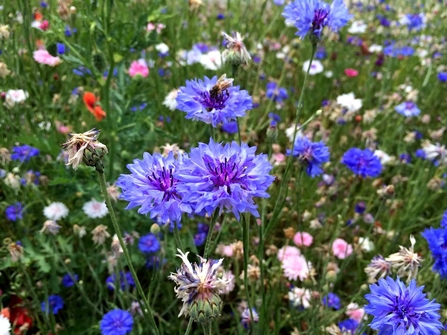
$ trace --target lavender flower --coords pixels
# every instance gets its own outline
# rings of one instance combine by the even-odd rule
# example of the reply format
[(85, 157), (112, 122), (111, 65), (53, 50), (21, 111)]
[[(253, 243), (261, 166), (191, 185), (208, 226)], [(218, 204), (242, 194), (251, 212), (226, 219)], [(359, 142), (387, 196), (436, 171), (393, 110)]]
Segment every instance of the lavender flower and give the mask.
[(173, 222), (179, 222), (181, 218), (182, 212), (191, 213), (191, 208), (182, 202), (182, 195), (178, 189), (178, 179), (173, 176), (179, 166), (183, 156), (179, 155), (180, 161), (174, 158), (172, 151), (166, 158), (157, 153), (152, 156), (148, 153), (143, 153), (143, 160), (134, 159), (134, 164), (128, 164), (127, 168), (131, 171), (130, 175), (121, 175), (116, 183), (123, 191), (119, 198), (130, 202), (125, 209), (130, 209), (141, 205), (137, 213), (144, 214), (150, 213), (152, 219), (158, 215), (162, 223)]
[(106, 278), (106, 285), (109, 290), (114, 290), (119, 284), (119, 286), (123, 291), (127, 289), (131, 288), (135, 286), (135, 283), (131, 273), (129, 272), (120, 271), (119, 276), (119, 277), (114, 273)]
[(210, 79), (206, 76), (203, 81), (199, 79), (195, 80), (186, 81), (186, 86), (180, 87), (176, 100), (178, 105), (177, 108), (187, 114), (185, 118), (189, 119), (202, 121), (215, 127), (221, 123), (226, 123), (239, 117), (245, 116), (246, 111), (252, 108), (252, 100), (246, 90), (240, 90), (239, 86), (232, 86), (233, 79), (227, 79), (224, 74), (218, 80), (217, 76)]
[(422, 235), (427, 241), (432, 257), (434, 260), (433, 271), (439, 273), (442, 278), (447, 279), (447, 228), (445, 227), (436, 229), (432, 227), (429, 229), (425, 229)]
[(125, 335), (131, 332), (134, 323), (131, 314), (127, 311), (119, 309), (115, 309), (105, 314), (100, 323), (100, 329), (102, 335)]
[(382, 170), (382, 166), (380, 160), (371, 150), (367, 149), (363, 150), (356, 148), (352, 148), (345, 152), (342, 158), (342, 163), (346, 165), (355, 175), (358, 175), (364, 178), (369, 177), (376, 177), (380, 174)]
[(23, 145), (21, 146), (14, 146), (12, 150), (11, 159), (13, 160), (17, 160), (21, 162), (29, 161), (31, 157), (34, 157), (39, 155), (40, 151), (36, 148), (32, 147), (28, 145)]
[(322, 142), (314, 142), (310, 141), (307, 137), (303, 136), (298, 136), (295, 141), (293, 151), (288, 149), (287, 150), (287, 155), (292, 154), (293, 157), (296, 157), (307, 165), (306, 172), (309, 176), (314, 177), (322, 174), (323, 172), (321, 165), (329, 161), (330, 155), (328, 147)]
[(46, 314), (50, 312), (55, 315), (58, 314), (59, 310), (63, 308), (64, 304), (64, 302), (61, 296), (59, 295), (49, 295), (48, 300), (41, 303), (41, 308), (42, 312)]
[(422, 292), (424, 286), (418, 287), (415, 280), (411, 281), (408, 287), (399, 279), (395, 280), (388, 276), (386, 279), (380, 279), (378, 284), (370, 285), (371, 293), (364, 296), (370, 302), (365, 308), (366, 313), (375, 316), (370, 325), (373, 330), (378, 330), (380, 334), (400, 335), (407, 334), (418, 335), (429, 334), (433, 335), (440, 334), (440, 329), (443, 325), (439, 321), (440, 316), (439, 314), (440, 304), (435, 303), (435, 300), (430, 301), (426, 298), (426, 294)]
[(232, 211), (239, 221), (240, 213), (247, 212), (259, 216), (253, 197), (261, 197), (266, 198), (270, 196), (266, 191), (275, 178), (268, 173), (272, 168), (265, 155), (255, 155), (256, 147), (250, 147), (244, 143), (240, 146), (235, 142), (224, 145), (216, 143), (211, 139), (209, 144), (199, 143), (199, 147), (192, 149), (189, 158), (185, 158), (183, 166), (176, 176), (181, 182), (178, 187), (184, 194), (183, 200), (191, 204), (196, 214), (202, 215), (207, 214), (211, 215), (216, 209)]
[(5, 209), (5, 214), (8, 220), (12, 221), (16, 222), (15, 221), (23, 219), (24, 209), (23, 205), (19, 202), (17, 202), (9, 206)]
[(346, 25), (352, 16), (348, 12), (343, 0), (334, 0), (331, 5), (319, 0), (294, 0), (284, 8), (283, 16), (286, 18), (286, 23), (294, 25), (298, 30), (296, 34), (302, 38), (304, 38), (308, 33), (313, 38), (320, 40), (322, 32), (324, 27), (328, 27), (332, 31), (337, 32), (342, 27)]
[(322, 300), (323, 305), (327, 307), (336, 309), (337, 310), (341, 308), (341, 302), (339, 297), (334, 293), (328, 293), (328, 295), (324, 296)]
[(383, 256), (381, 255), (376, 255), (378, 256), (374, 256), (370, 264), (366, 267), (364, 271), (368, 276), (370, 282), (373, 282), (380, 278), (381, 279), (390, 274), (392, 265), (389, 261), (385, 260)]
[(281, 103), (288, 98), (288, 93), (286, 89), (282, 87), (278, 87), (278, 85), (274, 82), (268, 82), (266, 86), (266, 97), (272, 100), (277, 103)]
[(143, 236), (142, 236), (139, 241), (138, 246), (140, 251), (144, 253), (155, 253), (159, 251), (160, 247), (160, 243), (155, 235), (151, 233), (148, 234)]
[(408, 102), (404, 102), (395, 107), (395, 111), (400, 114), (407, 117), (417, 116), (420, 114), (421, 110), (417, 107), (415, 103), (411, 101), (406, 101)]

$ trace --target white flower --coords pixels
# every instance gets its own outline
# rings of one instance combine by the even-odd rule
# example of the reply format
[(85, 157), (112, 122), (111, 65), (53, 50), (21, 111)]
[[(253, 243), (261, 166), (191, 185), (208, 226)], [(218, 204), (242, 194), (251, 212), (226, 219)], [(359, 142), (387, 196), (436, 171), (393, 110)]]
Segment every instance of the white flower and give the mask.
[(91, 200), (83, 205), (83, 210), (86, 215), (91, 218), (101, 218), (107, 215), (108, 211), (108, 209), (105, 203), (106, 202), (100, 202), (94, 199)]
[(372, 44), (368, 49), (369, 52), (374, 53), (380, 53), (383, 49), (384, 48), (380, 45), (374, 44)]
[(423, 142), (422, 147), (426, 156), (426, 159), (431, 161), (434, 160), (439, 157), (439, 161), (442, 163), (447, 163), (447, 151), (444, 145), (441, 146), (439, 143), (433, 144), (427, 140)]
[(200, 62), (205, 69), (212, 70), (214, 71), (219, 69), (221, 67), (222, 63), (222, 59), (221, 54), (219, 50), (214, 50), (200, 56)]
[(49, 233), (53, 235), (57, 235), (61, 227), (53, 220), (48, 220), (46, 221), (45, 221), (41, 230), (40, 229), (40, 233), (48, 232)]
[(331, 70), (327, 71), (324, 73), (325, 77), (330, 78), (334, 77), (333, 76), (333, 71), (329, 71)]
[(297, 130), (296, 138), (302, 137), (303, 135), (300, 129), (300, 125), (296, 126), (298, 127), (292, 126), (290, 127), (285, 130), (285, 133), (287, 137), (290, 141), (291, 143), (293, 140), (295, 130), (296, 132)]
[[(319, 60), (313, 60), (311, 65), (310, 67), (309, 74), (312, 75), (314, 75), (323, 72), (324, 68), (322, 64)], [(309, 68), (310, 60), (308, 60), (303, 63), (303, 71), (306, 72), (307, 72), (308, 68)]]
[(365, 33), (367, 28), (367, 25), (362, 21), (353, 21), (352, 24), (348, 30), (349, 33), (354, 34), (358, 34)]
[(28, 93), (25, 91), (21, 89), (17, 89), (19, 90), (8, 90), (6, 93), (5, 100), (8, 106), (12, 106), (11, 107), (18, 103), (20, 103), (26, 100), (28, 96)]
[(177, 107), (177, 103), (176, 98), (179, 90), (178, 89), (174, 89), (166, 96), (162, 104), (172, 111), (174, 111)]
[(58, 221), (62, 218), (64, 218), (68, 215), (69, 211), (68, 209), (63, 203), (59, 202), (53, 202), (48, 206), (44, 208), (43, 213), (47, 219), (52, 220)]
[(296, 287), (295, 287), (288, 292), (288, 296), (289, 300), (294, 307), (302, 306), (302, 307), (306, 309), (311, 306), (310, 305), (311, 294), (310, 290)]
[(0, 314), (0, 335), (10, 335), (11, 328), (11, 324), (9, 320), (7, 318)]
[(355, 99), (354, 93), (350, 92), (352, 93), (344, 94), (343, 94), (337, 97), (337, 104), (345, 108), (350, 112), (355, 112), (361, 109), (362, 105), (362, 100), (360, 99)]
[(373, 242), (369, 240), (369, 238), (368, 237), (362, 238), (364, 237), (360, 237), (359, 240), (359, 245), (361, 249), (367, 252), (373, 251), (375, 247)]
[(382, 165), (386, 165), (389, 163), (394, 161), (394, 157), (391, 156), (384, 152), (385, 151), (379, 150), (375, 150), (374, 153), (374, 155), (378, 157), (380, 160)]
[(163, 54), (165, 54), (169, 51), (169, 47), (164, 43), (160, 43), (155, 46), (155, 49), (159, 52)]

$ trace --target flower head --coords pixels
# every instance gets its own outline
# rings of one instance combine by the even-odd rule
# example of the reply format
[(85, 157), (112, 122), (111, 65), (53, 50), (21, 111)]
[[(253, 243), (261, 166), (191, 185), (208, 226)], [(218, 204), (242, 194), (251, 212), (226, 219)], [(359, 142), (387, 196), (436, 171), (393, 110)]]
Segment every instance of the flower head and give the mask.
[(259, 320), (259, 316), (255, 308), (251, 308), (251, 312), (250, 313), (250, 309), (246, 308), (245, 308), (241, 314), (241, 323), (245, 329), (249, 329), (251, 323), (257, 323)]
[(146, 77), (149, 75), (149, 69), (145, 60), (144, 59), (140, 59), (137, 61), (133, 61), (128, 71), (129, 75), (129, 76), (133, 77), (137, 76)]
[(184, 191), (184, 201), (191, 203), (196, 214), (202, 215), (207, 214), (211, 215), (216, 209), (231, 211), (239, 221), (240, 213), (248, 212), (259, 217), (257, 206), (253, 200), (254, 196), (265, 198), (270, 197), (266, 191), (275, 178), (268, 173), (272, 168), (265, 155), (255, 155), (256, 147), (250, 147), (244, 143), (240, 146), (235, 142), (224, 145), (215, 142), (211, 139), (209, 144), (199, 143), (199, 147), (192, 149), (189, 158), (185, 158), (183, 165), (177, 176), (181, 182), (180, 189)]
[(331, 293), (331, 292), (322, 298), (322, 302), (324, 306), (331, 308), (333, 308), (337, 310), (341, 308), (341, 302), (339, 297), (335, 293)]
[(434, 261), (433, 267), (433, 271), (439, 273), (442, 278), (447, 279), (447, 228), (445, 227), (436, 229), (432, 227), (430, 229), (426, 229), (421, 235), (427, 240), (431, 255)]
[(395, 111), (400, 114), (407, 117), (417, 116), (419, 115), (421, 111), (414, 102), (410, 101), (405, 101), (407, 102), (404, 102), (395, 107)]
[(440, 316), (439, 314), (440, 304), (430, 301), (426, 298), (426, 294), (422, 292), (424, 286), (418, 287), (415, 280), (411, 281), (408, 287), (399, 279), (395, 280), (388, 276), (386, 279), (380, 279), (378, 283), (370, 285), (371, 293), (364, 296), (370, 302), (365, 308), (365, 312), (375, 317), (370, 324), (371, 328), (379, 331), (379, 334), (391, 334), (395, 335), (406, 334), (416, 335), (431, 334), (441, 334), (439, 329), (443, 326), (439, 320)]
[(297, 136), (293, 149), (294, 150), (287, 150), (287, 155), (291, 155), (297, 158), (301, 161), (307, 165), (306, 172), (309, 176), (314, 177), (322, 174), (323, 172), (321, 165), (329, 161), (330, 155), (328, 147), (322, 142), (314, 142), (310, 141), (307, 137), (303, 136)]
[(50, 54), (47, 50), (37, 50), (33, 52), (33, 57), (35, 61), (41, 64), (48, 65), (53, 67), (61, 63), (62, 61), (59, 57), (55, 57)]
[(297, 232), (294, 236), (293, 240), (296, 245), (299, 246), (310, 246), (313, 242), (313, 236), (306, 232)]
[(337, 32), (342, 27), (346, 25), (352, 16), (348, 12), (343, 0), (334, 0), (331, 5), (328, 4), (320, 0), (294, 0), (284, 8), (283, 16), (286, 18), (286, 23), (293, 23), (298, 30), (296, 34), (302, 38), (304, 38), (308, 33), (313, 38), (320, 41), (322, 32), (324, 27), (328, 27), (332, 31)]
[(408, 276), (408, 282), (417, 277), (418, 269), (421, 265), (422, 259), (418, 254), (414, 252), (414, 246), (416, 242), (415, 238), (410, 234), (411, 247), (409, 249), (399, 245), (400, 251), (391, 255), (385, 259), (391, 263), (392, 268), (398, 269), (397, 275), (401, 277)]
[(0, 314), (0, 335), (10, 335), (11, 327), (11, 323), (8, 318)]
[(367, 149), (363, 150), (356, 148), (352, 148), (345, 152), (342, 158), (342, 163), (346, 165), (355, 175), (358, 175), (364, 178), (369, 177), (376, 177), (380, 174), (382, 170), (382, 166), (380, 160), (371, 150)]
[(48, 300), (41, 303), (41, 309), (43, 313), (48, 314), (46, 313), (51, 313), (55, 315), (58, 314), (59, 310), (63, 308), (64, 304), (64, 302), (61, 296), (59, 295), (49, 295)]
[(224, 32), (220, 33), (224, 37), (223, 44), (226, 49), (222, 54), (223, 61), (235, 65), (245, 65), (252, 59), (246, 48), (243, 42), (243, 38), (239, 32), (234, 33), (232, 37)]
[(186, 119), (198, 120), (210, 124), (214, 127), (221, 123), (226, 123), (239, 117), (245, 116), (246, 111), (252, 109), (252, 100), (246, 90), (240, 90), (239, 86), (233, 86), (233, 79), (229, 79), (224, 75), (218, 79), (217, 76), (210, 79), (206, 76), (203, 81), (199, 79), (195, 80), (186, 81), (186, 86), (180, 87), (176, 100), (178, 105), (177, 108), (187, 114)]
[(62, 226), (58, 225), (56, 221), (52, 220), (46, 220), (43, 225), (42, 230), (41, 228), (40, 233), (48, 232), (49, 233), (53, 235), (57, 235), (61, 227)]
[(53, 202), (48, 206), (44, 208), (43, 212), (45, 217), (50, 220), (54, 220), (57, 221), (67, 216), (69, 212), (68, 208), (62, 203), (60, 202)]
[(162, 223), (175, 222), (180, 222), (182, 212), (191, 213), (191, 207), (182, 201), (183, 195), (179, 190), (179, 181), (175, 174), (179, 168), (183, 157), (178, 155), (179, 159), (175, 159), (171, 151), (166, 158), (158, 153), (151, 155), (148, 153), (143, 153), (143, 160), (135, 159), (133, 164), (128, 164), (127, 167), (131, 173), (130, 175), (121, 175), (116, 183), (123, 191), (119, 198), (130, 202), (126, 208), (129, 209), (139, 206), (138, 213), (143, 214), (150, 213), (151, 218), (159, 217)]
[(92, 92), (86, 92), (84, 93), (83, 98), (85, 104), (88, 110), (93, 114), (97, 121), (101, 121), (105, 116), (106, 118), (106, 112), (96, 103), (100, 101), (98, 100)]
[(266, 86), (266, 97), (272, 100), (277, 103), (281, 103), (288, 98), (288, 93), (286, 89), (282, 87), (278, 87), (277, 83), (273, 82), (269, 82)]
[(67, 288), (70, 287), (74, 286), (77, 281), (78, 281), (79, 277), (77, 274), (72, 274), (68, 273), (64, 275), (62, 279), (62, 285)]
[(119, 309), (115, 309), (105, 314), (100, 323), (100, 329), (102, 335), (125, 335), (131, 332), (134, 323), (131, 314), (127, 311)]
[(87, 202), (83, 205), (83, 210), (86, 215), (90, 218), (101, 218), (107, 215), (108, 213), (108, 209), (105, 203), (106, 202), (102, 202), (95, 200), (97, 199), (92, 199), (91, 201)]
[(305, 257), (301, 255), (297, 255), (297, 256), (285, 258), (282, 262), (282, 266), (284, 274), (284, 276), (290, 280), (297, 280), (298, 278), (302, 281), (309, 277), (311, 267), (310, 264), (306, 261)]
[(374, 282), (378, 279), (383, 278), (389, 275), (391, 271), (391, 263), (384, 259), (382, 255), (378, 255), (374, 257), (373, 258), (370, 264), (366, 267), (364, 271), (368, 276), (370, 282)]
[(336, 238), (332, 244), (332, 251), (335, 256), (340, 259), (344, 259), (351, 255), (353, 251), (353, 247), (344, 240), (340, 238)]
[(160, 247), (160, 243), (158, 239), (154, 234), (150, 233), (148, 234), (143, 236), (139, 239), (138, 246), (140, 251), (144, 253), (155, 253), (159, 251)]
[(93, 236), (92, 240), (94, 241), (94, 243), (101, 245), (104, 243), (106, 238), (110, 237), (110, 235), (107, 231), (107, 226), (101, 224), (94, 228), (95, 229), (91, 232)]
[(11, 159), (13, 160), (17, 160), (21, 162), (29, 161), (31, 157), (34, 157), (39, 155), (40, 151), (36, 148), (32, 147), (28, 145), (23, 145), (21, 146), (14, 146), (12, 150)]
[(135, 286), (135, 283), (131, 273), (128, 271), (129, 272), (120, 271), (119, 276), (118, 276), (114, 273), (111, 275), (107, 277), (106, 282), (107, 287), (109, 290), (113, 290), (117, 287), (119, 286), (123, 291), (127, 289), (131, 288)]
[(177, 287), (174, 289), (178, 298), (182, 300), (183, 306), (179, 314), (179, 318), (182, 315), (190, 315), (193, 319), (202, 323), (207, 322), (211, 319), (219, 316), (222, 306), (222, 302), (219, 296), (225, 289), (229, 281), (219, 278), (217, 274), (218, 269), (222, 263), (223, 259), (217, 260), (206, 260), (199, 256), (200, 263), (191, 264), (187, 257), (189, 252), (184, 253), (178, 249), (179, 254), (176, 255), (181, 258), (183, 262), (180, 268), (176, 273), (172, 273), (167, 277), (176, 283)]
[(309, 308), (311, 304), (310, 305), (311, 296), (311, 292), (309, 289), (305, 289), (296, 287), (293, 287), (288, 293), (288, 297), (291, 304), (295, 307), (301, 306), (305, 309)]

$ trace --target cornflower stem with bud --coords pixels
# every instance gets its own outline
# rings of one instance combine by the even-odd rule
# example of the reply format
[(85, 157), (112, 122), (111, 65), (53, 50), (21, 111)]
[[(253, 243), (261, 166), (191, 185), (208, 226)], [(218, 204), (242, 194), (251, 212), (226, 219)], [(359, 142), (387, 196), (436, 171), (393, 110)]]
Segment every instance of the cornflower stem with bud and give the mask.
[(217, 210), (213, 215), (211, 221), (205, 245), (204, 254), (204, 259), (208, 259), (210, 246), (213, 232), (214, 232), (214, 228), (216, 223), (219, 216), (219, 212)]
[(131, 258), (128, 250), (124, 242), (122, 234), (118, 224), (118, 222), (112, 206), (110, 198), (108, 194), (107, 189), (105, 177), (103, 170), (97, 166), (97, 170), (99, 178), (100, 187), (106, 201), (106, 202), (114, 229), (118, 237), (119, 241), (124, 253), (129, 269), (133, 276), (138, 293), (140, 295), (144, 305), (142, 309), (146, 320), (150, 325), (154, 334), (159, 335), (159, 332), (148, 300), (145, 294), (139, 281), (135, 270), (133, 266)]

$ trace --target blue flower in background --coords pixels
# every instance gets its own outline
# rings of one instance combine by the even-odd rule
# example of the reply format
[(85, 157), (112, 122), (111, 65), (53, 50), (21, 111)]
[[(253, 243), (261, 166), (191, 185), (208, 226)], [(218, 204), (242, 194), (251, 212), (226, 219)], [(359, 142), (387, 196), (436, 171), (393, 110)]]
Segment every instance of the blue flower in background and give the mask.
[(119, 309), (115, 309), (105, 314), (100, 322), (100, 329), (102, 335), (125, 335), (131, 332), (134, 322), (130, 313), (127, 311)]
[(367, 149), (363, 150), (356, 148), (350, 148), (343, 156), (341, 162), (347, 166), (355, 175), (358, 175), (364, 178), (369, 177), (377, 177), (382, 171), (382, 166), (380, 160), (371, 150)]
[(288, 98), (288, 93), (286, 89), (281, 87), (278, 87), (276, 83), (274, 82), (268, 82), (266, 86), (266, 97), (274, 101), (274, 102), (281, 103)]
[(410, 31), (415, 30), (413, 31), (418, 31), (424, 28), (425, 26), (425, 15), (422, 13), (418, 14), (406, 14), (401, 21), (402, 24), (407, 25), (407, 26)]
[(361, 201), (355, 205), (355, 212), (359, 214), (363, 214), (365, 212), (366, 208), (366, 203), (363, 201)]
[[(152, 156), (148, 153), (143, 153), (143, 160), (135, 159), (133, 164), (128, 164), (127, 167), (131, 173), (130, 175), (122, 174), (118, 179), (116, 185), (120, 187), (123, 191), (119, 198), (130, 202), (126, 208), (129, 209), (139, 206), (138, 213), (143, 214), (150, 213), (151, 218), (159, 217), (163, 224), (169, 222), (180, 221), (182, 212), (191, 213), (191, 208), (186, 204), (182, 202), (182, 195), (178, 188), (178, 180), (174, 175), (180, 164), (178, 160), (174, 158), (172, 151), (166, 158), (157, 153)], [(179, 156), (180, 161), (183, 156)]]
[(421, 111), (414, 102), (410, 101), (405, 101), (407, 102), (404, 102), (395, 107), (395, 111), (400, 114), (404, 116), (409, 117), (418, 116), (421, 112)]
[(28, 145), (24, 145), (20, 146), (14, 146), (12, 149), (11, 159), (13, 160), (17, 160), (21, 162), (29, 161), (31, 157), (33, 157), (38, 156), (40, 152), (38, 149)]
[(194, 241), (196, 246), (200, 246), (204, 244), (208, 235), (209, 227), (208, 225), (202, 223), (198, 223), (197, 230), (197, 234), (194, 235)]
[(364, 296), (370, 302), (365, 308), (365, 312), (375, 317), (370, 324), (371, 328), (379, 331), (379, 334), (400, 335), (419, 335), (428, 334), (433, 335), (440, 334), (440, 330), (443, 326), (439, 320), (440, 316), (439, 314), (440, 304), (434, 302), (435, 300), (430, 301), (426, 298), (426, 294), (422, 292), (424, 286), (418, 287), (415, 280), (411, 281), (408, 287), (398, 278), (395, 280), (388, 276), (386, 279), (380, 279), (377, 284), (370, 285), (371, 293)]
[(443, 226), (444, 227), (436, 229), (432, 227), (429, 229), (425, 229), (422, 235), (428, 242), (428, 246), (431, 252), (431, 255), (434, 261), (433, 267), (433, 271), (440, 274), (441, 278), (447, 279), (447, 228)]
[(348, 335), (354, 335), (359, 325), (359, 323), (355, 320), (351, 319), (347, 319), (338, 323), (338, 326), (343, 334)]
[(129, 288), (135, 287), (135, 283), (131, 273), (130, 272), (126, 272), (120, 271), (119, 276), (119, 278), (116, 277), (118, 276), (114, 273), (106, 278), (106, 285), (109, 290), (113, 290), (119, 285), (122, 291), (123, 291)]
[(8, 220), (12, 221), (16, 222), (15, 221), (23, 219), (24, 212), (24, 208), (22, 204), (23, 203), (17, 202), (9, 206), (5, 209), (5, 214)]
[(441, 227), (447, 227), (447, 209), (444, 213), (440, 223)]
[(330, 308), (335, 308), (333, 309), (337, 310), (341, 308), (341, 302), (339, 297), (334, 293), (328, 293), (328, 295), (324, 296), (322, 300), (323, 305)]
[(67, 288), (70, 287), (74, 286), (78, 279), (79, 278), (77, 274), (68, 274), (68, 273), (64, 275), (62, 279), (62, 285)]
[(447, 82), (447, 72), (439, 72), (437, 76), (438, 80), (441, 82)]
[(139, 239), (138, 246), (140, 251), (144, 253), (155, 253), (159, 251), (160, 249), (160, 244), (158, 239), (154, 234), (150, 233), (148, 234), (143, 236)]
[(195, 213), (200, 215), (211, 214), (217, 209), (221, 212), (225, 209), (234, 213), (238, 221), (241, 213), (248, 212), (258, 217), (257, 204), (253, 201), (254, 197), (266, 198), (270, 196), (266, 191), (275, 178), (268, 174), (272, 167), (268, 160), (267, 155), (255, 155), (256, 147), (250, 147), (244, 143), (240, 146), (235, 142), (224, 145), (215, 142), (211, 139), (209, 144), (199, 143), (199, 147), (192, 149), (189, 158), (185, 158), (182, 166), (176, 176), (181, 182), (179, 186), (184, 195), (183, 200), (192, 204)]
[(225, 133), (226, 132), (230, 134), (233, 134), (238, 132), (238, 128), (237, 121), (231, 121), (227, 123), (225, 123), (222, 125), (222, 129)]
[(322, 142), (314, 142), (310, 141), (307, 137), (303, 136), (298, 136), (295, 141), (295, 144), (292, 151), (289, 149), (287, 149), (287, 155), (291, 155), (299, 160), (303, 162), (307, 165), (306, 172), (309, 176), (313, 177), (321, 175), (323, 172), (321, 165), (329, 161), (330, 155), (328, 147)]
[(246, 90), (240, 90), (239, 86), (232, 86), (233, 79), (219, 78), (216, 76), (212, 78), (205, 77), (203, 81), (201, 79), (195, 80), (186, 80), (186, 86), (180, 87), (176, 100), (178, 105), (176, 108), (186, 113), (186, 119), (198, 120), (210, 124), (214, 127), (221, 123), (226, 123), (235, 119), (246, 115), (246, 111), (252, 109), (253, 106), (251, 97)]
[(384, 55), (394, 57), (404, 57), (411, 56), (415, 53), (413, 48), (409, 46), (405, 46), (401, 47), (394, 44), (393, 44), (386, 46), (383, 50)]
[(49, 295), (48, 300), (41, 303), (41, 309), (43, 313), (48, 314), (46, 313), (51, 313), (55, 315), (58, 314), (59, 310), (63, 308), (64, 304), (64, 302), (61, 296), (59, 295)]
[(68, 48), (62, 43), (58, 43), (56, 44), (57, 54), (61, 55), (66, 53), (68, 52)]
[(346, 25), (353, 15), (349, 14), (346, 6), (342, 0), (334, 0), (331, 5), (319, 0), (294, 0), (284, 8), (284, 12), (282, 14), (285, 18), (287, 23), (293, 24), (298, 30), (296, 34), (302, 38), (309, 34), (313, 37), (320, 39), (324, 27), (328, 27), (332, 31), (337, 32), (342, 27)]
[(64, 34), (68, 37), (70, 37), (77, 32), (77, 29), (75, 28), (71, 28), (70, 26), (66, 25), (64, 30)]

